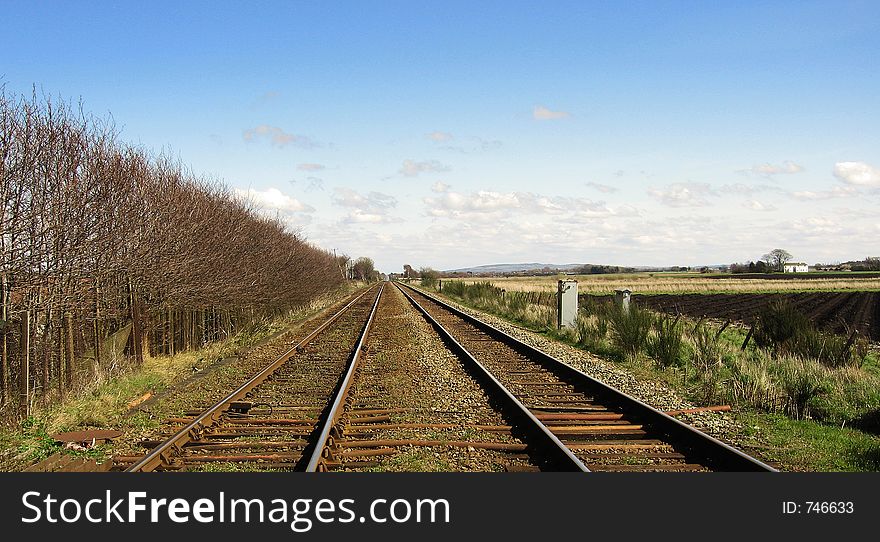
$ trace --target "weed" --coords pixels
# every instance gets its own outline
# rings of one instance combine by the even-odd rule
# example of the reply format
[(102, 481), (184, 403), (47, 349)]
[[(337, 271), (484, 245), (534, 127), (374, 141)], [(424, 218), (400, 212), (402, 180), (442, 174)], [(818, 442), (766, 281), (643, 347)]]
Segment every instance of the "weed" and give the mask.
[(844, 337), (819, 331), (806, 317), (789, 304), (781, 302), (773, 302), (762, 310), (755, 327), (755, 341), (758, 346), (770, 349), (776, 355), (793, 355), (817, 360), (829, 367), (858, 366), (864, 361), (867, 351), (865, 340), (856, 341), (856, 335), (852, 333), (850, 341)]
[(783, 357), (778, 359), (773, 369), (779, 386), (783, 392), (786, 399), (785, 407), (786, 413), (795, 419), (804, 419), (810, 417), (810, 411), (814, 401), (821, 396), (831, 391), (830, 371), (816, 361), (793, 357)]
[(682, 326), (678, 317), (672, 318), (662, 315), (658, 315), (653, 324), (654, 334), (648, 341), (648, 353), (652, 357), (663, 367), (667, 367), (680, 364), (682, 360), (683, 346), (683, 337)]
[(630, 306), (628, 310), (618, 307), (610, 311), (610, 321), (612, 332), (612, 339), (615, 345), (626, 358), (635, 359), (646, 347), (649, 332), (652, 326), (653, 318), (650, 312), (636, 306)]
[(692, 363), (699, 379), (702, 390), (701, 394), (707, 403), (713, 403), (719, 392), (720, 372), (723, 366), (722, 361), (722, 350), (718, 336), (712, 328), (704, 323), (698, 323), (691, 333), (691, 338), (693, 346), (693, 352)]
[(742, 356), (734, 356), (726, 360), (725, 365), (729, 372), (729, 379), (723, 389), (724, 400), (733, 404), (749, 406), (754, 409), (773, 413), (780, 406), (779, 399), (782, 393), (770, 373), (771, 357), (763, 350), (753, 350)]

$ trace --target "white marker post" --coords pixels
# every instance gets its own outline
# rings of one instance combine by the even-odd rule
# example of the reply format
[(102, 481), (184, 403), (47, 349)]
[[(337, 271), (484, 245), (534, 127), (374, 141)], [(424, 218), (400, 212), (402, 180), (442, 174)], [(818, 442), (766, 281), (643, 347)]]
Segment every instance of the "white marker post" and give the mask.
[(571, 328), (575, 327), (576, 323), (578, 308), (578, 289), (576, 280), (558, 280), (557, 303), (557, 320), (558, 328), (566, 327)]
[(624, 313), (629, 313), (629, 308), (631, 296), (631, 291), (628, 289), (616, 289), (615, 292), (615, 301), (621, 308)]

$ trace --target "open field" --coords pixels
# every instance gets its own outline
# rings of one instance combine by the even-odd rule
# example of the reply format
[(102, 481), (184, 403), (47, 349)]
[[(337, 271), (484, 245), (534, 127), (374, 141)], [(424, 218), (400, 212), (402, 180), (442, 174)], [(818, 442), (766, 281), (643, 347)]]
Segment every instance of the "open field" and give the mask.
[(812, 292), (759, 294), (755, 293), (702, 295), (696, 294), (666, 294), (634, 296), (634, 302), (652, 309), (673, 314), (680, 313), (697, 318), (705, 316), (712, 318), (729, 319), (752, 324), (762, 308), (775, 301), (782, 301), (791, 305), (821, 328), (837, 333), (845, 333), (854, 329), (875, 341), (880, 341), (880, 292), (852, 292)]
[(448, 278), (443, 281), (462, 280), (469, 283), (476, 281), (488, 281), (508, 291), (526, 291), (555, 292), (558, 279), (573, 279), (578, 281), (579, 293), (610, 294), (615, 290), (626, 288), (637, 294), (713, 293), (786, 292), (828, 291), (880, 291), (880, 278), (869, 275), (866, 279), (852, 273), (840, 278), (806, 278), (781, 275), (779, 279), (755, 278), (743, 280), (732, 275), (704, 275), (684, 273), (635, 273), (631, 274), (587, 275), (562, 275), (527, 277), (498, 277)]
[[(790, 304), (821, 328), (836, 333), (847, 333), (854, 329), (874, 341), (880, 341), (880, 278), (861, 278), (855, 273), (844, 279), (810, 278), (782, 278), (744, 280), (737, 278), (708, 278), (704, 275), (674, 273), (632, 274), (492, 278), (482, 279), (508, 291), (540, 292), (551, 295), (555, 293), (557, 280), (564, 278), (578, 280), (578, 291), (583, 296), (602, 296), (612, 294), (615, 289), (626, 288), (632, 290), (634, 302), (652, 309), (673, 314), (680, 313), (696, 318), (704, 317), (733, 320), (751, 324), (761, 309), (773, 301), (783, 301)], [(541, 303), (553, 305), (553, 297), (541, 296)]]

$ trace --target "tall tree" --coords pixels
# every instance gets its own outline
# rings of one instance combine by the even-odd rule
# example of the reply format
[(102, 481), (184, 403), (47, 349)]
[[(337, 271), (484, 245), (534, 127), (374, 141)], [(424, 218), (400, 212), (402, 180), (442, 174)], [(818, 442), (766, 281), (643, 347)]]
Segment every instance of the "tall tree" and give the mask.
[(791, 260), (793, 256), (785, 250), (777, 248), (762, 256), (762, 260), (766, 262), (769, 268), (775, 271), (783, 271), (784, 265), (787, 261)]
[(358, 280), (369, 281), (375, 280), (375, 276), (374, 261), (367, 257), (361, 257), (354, 261), (352, 268), (353, 278)]

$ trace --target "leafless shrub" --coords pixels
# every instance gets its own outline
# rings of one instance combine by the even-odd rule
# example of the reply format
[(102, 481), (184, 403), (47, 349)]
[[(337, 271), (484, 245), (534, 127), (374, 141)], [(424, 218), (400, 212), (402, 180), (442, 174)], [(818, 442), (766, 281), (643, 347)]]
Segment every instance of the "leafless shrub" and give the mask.
[(118, 142), (113, 124), (89, 116), (79, 108), (37, 96), (14, 96), (0, 88), (0, 407), (25, 414), (33, 400), (49, 400), (84, 382), (109, 373), (120, 363), (118, 351), (107, 344), (118, 339), (117, 331), (132, 326), (121, 354), (139, 364), (145, 354), (171, 354), (221, 338), (261, 318), (290, 311), (338, 285), (344, 279), (335, 256), (309, 244), (277, 220), (264, 217), (221, 184), (194, 176), (176, 161)]

